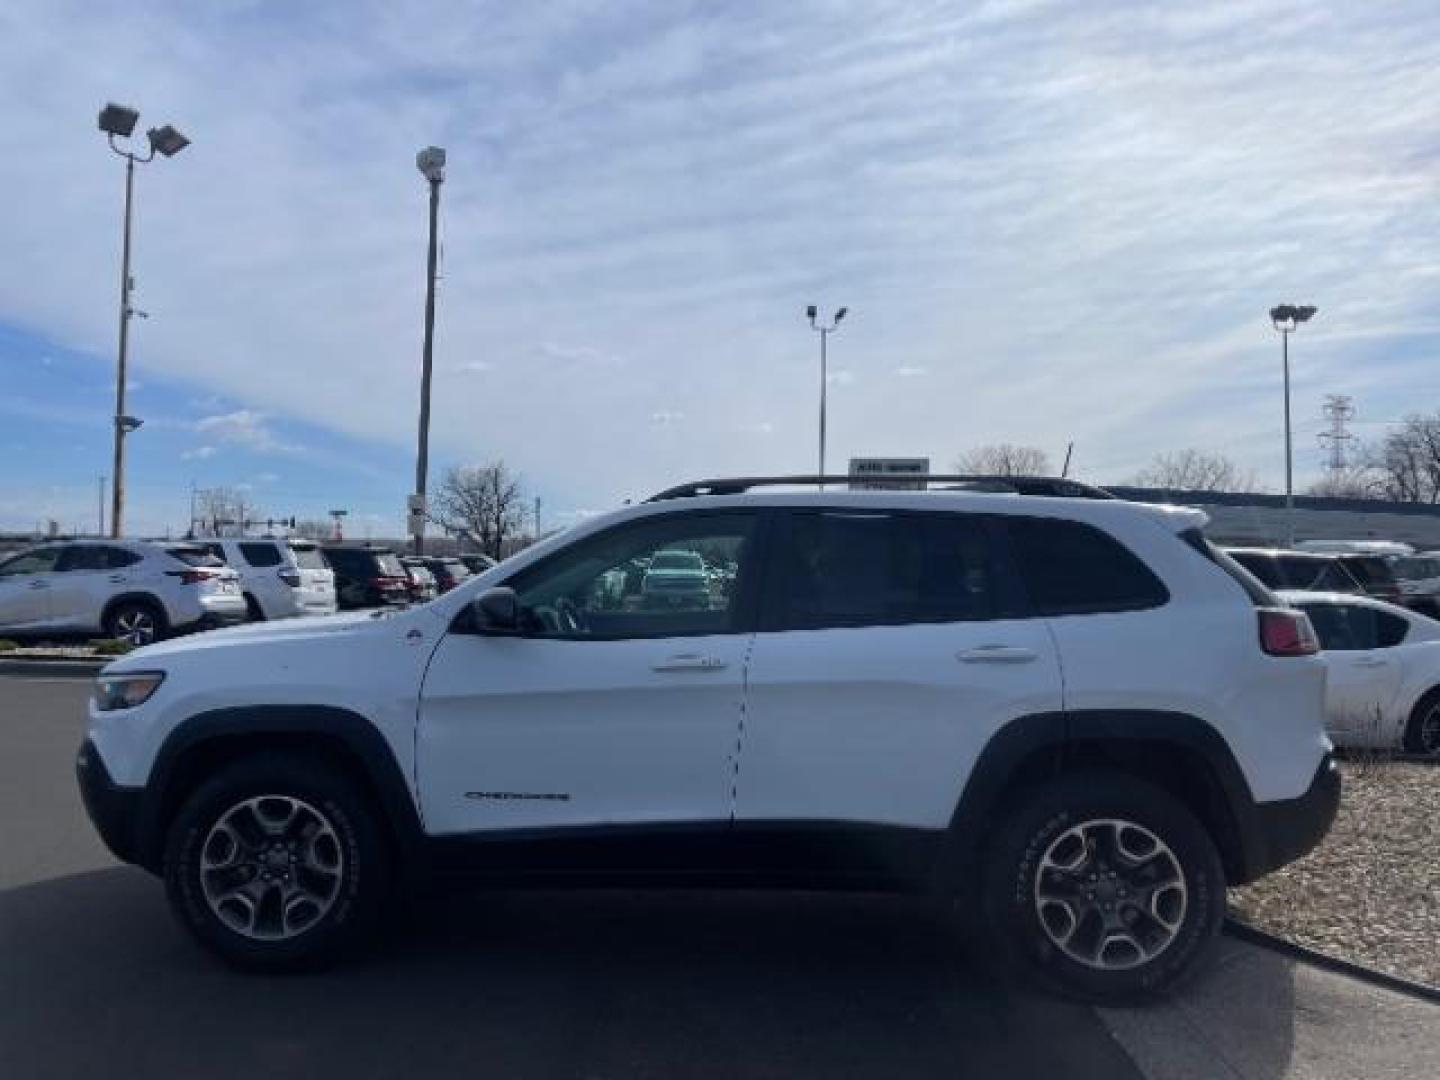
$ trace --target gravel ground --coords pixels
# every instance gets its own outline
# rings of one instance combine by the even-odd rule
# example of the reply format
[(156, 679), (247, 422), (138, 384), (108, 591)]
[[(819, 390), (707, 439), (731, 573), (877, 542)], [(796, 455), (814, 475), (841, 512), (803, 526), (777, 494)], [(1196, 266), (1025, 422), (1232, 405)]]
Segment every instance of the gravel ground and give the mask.
[(1368, 760), (1342, 762), (1344, 792), (1338, 817), (1324, 843), (1309, 856), (1252, 885), (1229, 891), (1231, 914), (1256, 927), (1335, 956), (1440, 988), (1440, 765)]

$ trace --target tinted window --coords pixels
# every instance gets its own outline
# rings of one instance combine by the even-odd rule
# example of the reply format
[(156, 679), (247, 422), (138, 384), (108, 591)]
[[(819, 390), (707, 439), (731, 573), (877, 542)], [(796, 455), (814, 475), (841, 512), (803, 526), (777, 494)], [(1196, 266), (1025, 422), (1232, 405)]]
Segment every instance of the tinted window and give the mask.
[(1278, 566), (1272, 557), (1258, 553), (1237, 551), (1229, 553), (1231, 558), (1270, 589), (1286, 589), (1287, 584), (1282, 577)]
[(216, 567), (225, 565), (224, 560), (218, 557), (205, 548), (198, 546), (177, 547), (166, 548), (167, 554), (191, 567)]
[(1309, 616), (1324, 651), (1351, 651), (1373, 649), (1379, 645), (1379, 633), (1375, 611), (1367, 607), (1344, 604), (1301, 604), (1301, 608)]
[(1385, 648), (1397, 646), (1404, 641), (1410, 628), (1409, 622), (1401, 616), (1391, 614), (1387, 612), (1376, 612), (1376, 630), (1378, 647)]
[(994, 553), (982, 520), (957, 514), (875, 514), (835, 512), (791, 514), (788, 540), (781, 549), (780, 626), (786, 630), (980, 620), (996, 617), (998, 588)]
[(216, 543), (206, 543), (199, 546), (222, 563), (228, 564), (228, 557), (222, 544)]
[[(750, 513), (670, 515), (626, 524), (578, 542), (518, 574), (506, 583), (516, 590), (532, 635), (584, 639), (686, 636), (733, 632), (738, 624), (740, 584), (752, 571), (750, 554), (756, 517)], [(651, 573), (657, 554), (670, 551), (687, 551), (722, 569), (716, 576)]]
[(127, 567), (141, 562), (143, 557), (136, 552), (117, 547), (107, 546), (100, 549), (103, 553), (104, 563), (104, 569), (117, 569)]
[(19, 576), (53, 571), (62, 549), (58, 547), (48, 547), (34, 550), (15, 557), (0, 565), (0, 576)]
[(1389, 566), (1381, 556), (1357, 556), (1343, 559), (1343, 563), (1361, 585), (1367, 588), (1374, 588), (1395, 584), (1395, 577)]
[(311, 545), (291, 545), (291, 550), (297, 566), (302, 569), (326, 569), (327, 565), (324, 555), (318, 547)]
[(104, 569), (104, 549), (97, 545), (71, 545), (63, 548), (55, 567), (58, 572), (96, 570)]
[(1043, 615), (1079, 614), (1136, 610), (1163, 605), (1169, 598), (1163, 583), (1133, 554), (1104, 532), (1088, 525), (1064, 520), (1014, 517), (1006, 519), (1006, 527), (1019, 573), (1034, 610)]
[(1282, 555), (1274, 558), (1280, 573), (1288, 588), (1302, 590), (1312, 590), (1318, 587), (1319, 578), (1338, 564), (1326, 560)]
[(282, 558), (277, 543), (242, 543), (237, 546), (243, 558), (250, 566), (260, 568), (280, 565)]
[(1317, 590), (1328, 591), (1355, 592), (1360, 590), (1360, 584), (1339, 560), (1335, 560), (1325, 564), (1322, 572), (1315, 580), (1312, 587)]

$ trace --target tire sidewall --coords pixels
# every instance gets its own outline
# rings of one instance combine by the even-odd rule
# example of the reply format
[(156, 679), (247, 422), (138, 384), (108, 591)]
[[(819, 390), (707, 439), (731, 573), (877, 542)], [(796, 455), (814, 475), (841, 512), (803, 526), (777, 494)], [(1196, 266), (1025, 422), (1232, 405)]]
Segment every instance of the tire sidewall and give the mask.
[[(204, 783), (187, 801), (169, 831), (163, 868), (168, 898), (183, 924), (203, 943), (236, 966), (264, 970), (296, 969), (326, 963), (364, 934), (374, 922), (381, 905), (384, 878), (383, 847), (371, 817), (351, 786), (341, 776), (309, 764), (303, 770), (282, 758), (243, 763)], [(327, 818), (341, 845), (344, 866), (339, 894), (321, 920), (298, 936), (280, 941), (262, 941), (246, 937), (228, 928), (211, 909), (204, 893), (199, 870), (201, 849), (214, 823), (238, 802), (260, 795), (288, 795), (307, 802)]]
[(168, 625), (163, 612), (157, 604), (143, 600), (121, 602), (109, 614), (102, 629), (108, 637), (118, 639), (117, 627), (122, 615), (132, 611), (143, 611), (150, 616), (154, 624), (154, 634), (150, 643), (158, 642), (166, 637)]
[(1423, 724), (1430, 713), (1440, 702), (1440, 691), (1430, 690), (1415, 707), (1407, 723), (1402, 740), (1402, 748), (1406, 753), (1437, 755), (1437, 751), (1425, 749), (1422, 742)]
[[(1225, 909), (1225, 879), (1217, 851), (1203, 828), (1185, 808), (1163, 791), (1126, 778), (1094, 778), (1083, 782), (1067, 781), (1030, 799), (1005, 826), (987, 856), (983, 904), (992, 939), (1003, 961), (1065, 994), (1099, 1002), (1133, 1001), (1161, 994), (1192, 972), (1220, 927)], [(1041, 925), (1033, 894), (1040, 861), (1055, 839), (1069, 829), (1088, 820), (1113, 817), (1146, 827), (1169, 847), (1180, 864), (1187, 891), (1187, 910), (1176, 939), (1155, 959), (1130, 970), (1101, 971), (1071, 958), (1052, 942)]]

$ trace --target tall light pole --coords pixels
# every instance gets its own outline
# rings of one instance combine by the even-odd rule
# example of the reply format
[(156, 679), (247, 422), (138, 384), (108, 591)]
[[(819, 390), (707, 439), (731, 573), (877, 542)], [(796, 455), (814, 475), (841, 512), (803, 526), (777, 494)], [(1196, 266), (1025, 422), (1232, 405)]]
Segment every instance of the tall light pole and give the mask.
[(428, 468), (428, 448), (433, 347), (439, 194), (444, 177), (446, 154), (444, 149), (432, 146), (420, 151), (415, 163), (429, 185), (429, 232), (420, 407), (415, 489), (409, 508), (414, 554), (423, 554)]
[(812, 329), (820, 335), (820, 381), (818, 475), (823, 477), (825, 472), (828, 370), (827, 349), (828, 336), (836, 330), (848, 311), (847, 307), (840, 307), (835, 313), (829, 325), (817, 321), (817, 305), (809, 305), (806, 309), (806, 315)]
[(1290, 370), (1288, 358), (1288, 338), (1301, 324), (1310, 320), (1318, 310), (1315, 306), (1283, 304), (1270, 309), (1269, 313), (1275, 328), (1282, 336), (1282, 357), (1284, 392), (1284, 417), (1286, 496), (1286, 546), (1293, 546), (1295, 542), (1293, 492), (1293, 462), (1290, 383)]
[(144, 157), (117, 144), (117, 139), (129, 139), (138, 121), (138, 110), (109, 102), (98, 114), (98, 128), (106, 134), (109, 147), (126, 161), (116, 396), (113, 424), (113, 474), (110, 534), (114, 539), (122, 536), (125, 486), (124, 463), (124, 436), (140, 427), (141, 421), (126, 415), (125, 407), (129, 320), (137, 313), (130, 304), (133, 282), (130, 272), (134, 165), (148, 163), (158, 153), (167, 158), (172, 157), (189, 145), (189, 139), (170, 124), (147, 132), (149, 148)]

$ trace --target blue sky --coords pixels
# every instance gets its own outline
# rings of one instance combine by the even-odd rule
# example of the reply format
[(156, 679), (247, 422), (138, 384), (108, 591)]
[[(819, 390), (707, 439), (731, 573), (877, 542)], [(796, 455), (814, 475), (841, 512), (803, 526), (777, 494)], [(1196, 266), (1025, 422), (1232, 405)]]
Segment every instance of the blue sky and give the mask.
[(93, 521), (96, 476), (108, 472), (121, 172), (93, 124), (104, 100), (134, 103), (146, 124), (174, 121), (195, 145), (138, 176), (135, 325), (133, 409), (147, 424), (131, 441), (132, 524), (143, 531), (183, 524), (189, 484), (249, 484), (264, 510), (305, 515), (344, 505), (378, 532), (397, 532), (412, 470), (423, 278), (425, 193), (413, 153), (431, 142), (447, 147), (432, 460), (437, 466), (505, 458), (561, 522), (692, 476), (810, 469), (815, 438), (816, 344), (800, 313), (809, 302), (852, 309), (832, 347), (830, 462), (856, 454), (927, 455), (942, 466), (973, 445), (1001, 440), (1042, 445), (1058, 461), (1073, 438), (1077, 474), (1099, 482), (1125, 480), (1157, 453), (1190, 447), (1227, 452), (1275, 488), (1282, 480), (1278, 341), (1263, 312), (1277, 301), (1314, 302), (1322, 312), (1296, 339), (1297, 461), (1302, 482), (1317, 474), (1320, 405), (1326, 393), (1354, 394), (1364, 435), (1411, 410), (1439, 408), (1440, 274), (1433, 254), (1440, 235), (1440, 9), (1430, 2), (1114, 4), (1044, 2), (546, 3), (28, 3), (0, 12), (0, 70), (11, 150), (0, 159), (0, 386), (7, 468), (0, 475), (0, 528)]

